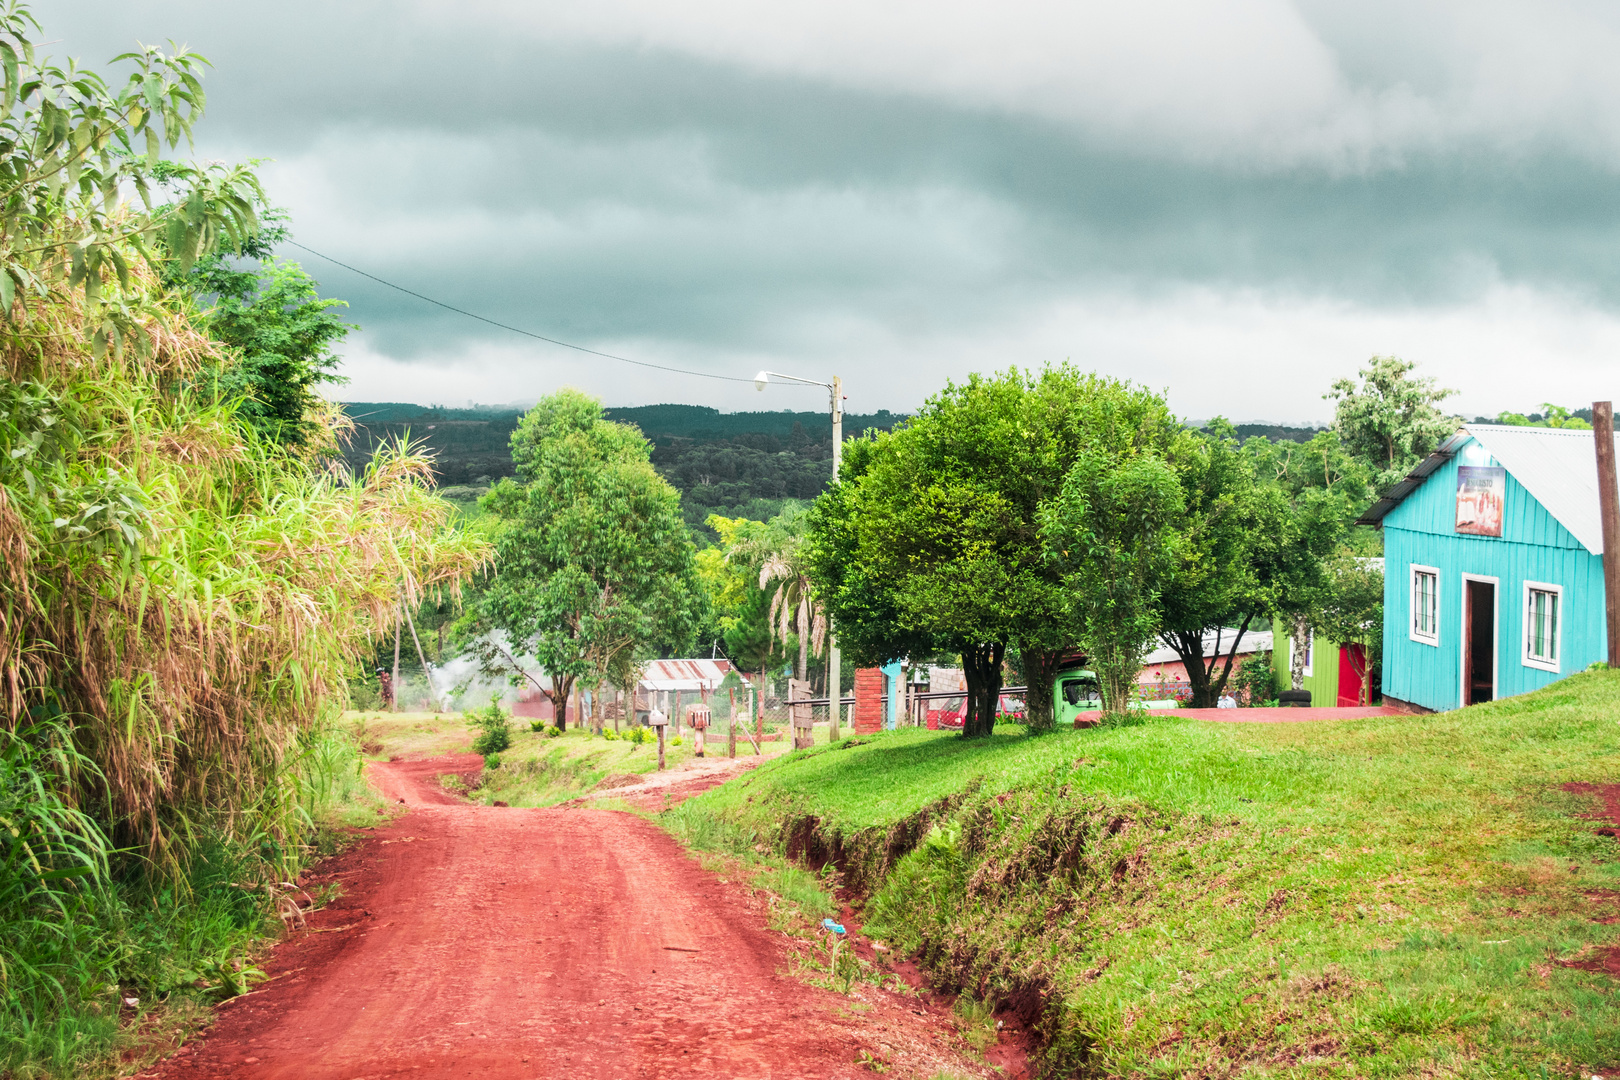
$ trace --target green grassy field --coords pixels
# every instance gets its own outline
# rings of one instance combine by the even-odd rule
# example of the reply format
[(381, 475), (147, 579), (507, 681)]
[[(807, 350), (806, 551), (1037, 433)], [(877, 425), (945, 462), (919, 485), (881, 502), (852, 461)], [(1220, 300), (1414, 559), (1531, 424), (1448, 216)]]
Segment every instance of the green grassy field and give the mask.
[(1592, 1076), (1620, 1067), (1620, 1014), (1611, 977), (1573, 967), (1620, 934), (1598, 920), (1620, 917), (1620, 856), (1616, 839), (1595, 835), (1594, 798), (1562, 791), (1564, 783), (1620, 780), (1620, 673), (1579, 674), (1530, 696), (1440, 715), (1281, 725), (1214, 724), (1167, 715), (1140, 726), (1030, 737), (1003, 727), (988, 741), (909, 729), (780, 759), (665, 814), (691, 843), (742, 850), (763, 841), (816, 862), (836, 858), (846, 882), (865, 895), (866, 933), (920, 958), (941, 985), (1022, 1009), (1043, 1037), (1048, 1076)]

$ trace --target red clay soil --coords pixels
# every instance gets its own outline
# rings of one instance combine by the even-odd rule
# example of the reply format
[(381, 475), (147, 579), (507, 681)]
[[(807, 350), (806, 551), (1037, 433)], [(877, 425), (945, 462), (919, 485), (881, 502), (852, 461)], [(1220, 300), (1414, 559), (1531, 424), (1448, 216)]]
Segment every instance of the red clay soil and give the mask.
[[(1185, 708), (1167, 711), (1161, 714), (1227, 723), (1293, 723), (1326, 720), (1358, 719), (1409, 715), (1389, 706), (1372, 706), (1368, 707), (1323, 707), (1299, 708), (1265, 707), (1235, 709)], [(1103, 715), (1100, 711), (1078, 713), (1075, 718), (1074, 727), (1094, 727)]]
[(988, 1075), (948, 1050), (950, 1021), (927, 1001), (874, 991), (862, 1004), (789, 978), (786, 937), (764, 929), (765, 907), (744, 888), (703, 870), (664, 832), (634, 815), (591, 809), (514, 809), (468, 805), (442, 790), (438, 775), (476, 771), (476, 756), (374, 765), (372, 783), (411, 810), (306, 877), (307, 887), (340, 881), (344, 892), (261, 964), (273, 980), (225, 1005), (208, 1033), (144, 1075), (169, 1080), (355, 1080), (463, 1078), (869, 1077), (856, 1060), (863, 1051), (882, 1061), (910, 1057), (924, 1076), (947, 1064), (959, 1074)]
[[(1598, 812), (1584, 816), (1601, 824), (1594, 830), (1600, 835), (1615, 837), (1620, 834), (1620, 784), (1602, 784), (1574, 782), (1563, 785), (1563, 791), (1595, 797), (1601, 806)], [(1578, 960), (1563, 962), (1562, 966), (1604, 973), (1620, 979), (1620, 945), (1611, 945), (1599, 948), (1590, 955)], [(1617, 895), (1606, 890), (1598, 890), (1586, 895), (1598, 906), (1611, 910)], [(1596, 917), (1594, 921), (1606, 924), (1614, 924), (1616, 919), (1611, 915), (1607, 917)]]

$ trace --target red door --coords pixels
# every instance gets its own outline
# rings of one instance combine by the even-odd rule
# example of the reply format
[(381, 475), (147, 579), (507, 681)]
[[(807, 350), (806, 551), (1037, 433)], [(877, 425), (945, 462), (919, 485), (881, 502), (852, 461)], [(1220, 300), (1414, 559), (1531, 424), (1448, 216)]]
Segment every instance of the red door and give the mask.
[(1359, 643), (1351, 643), (1340, 647), (1337, 699), (1336, 704), (1340, 707), (1355, 707), (1368, 704), (1362, 697), (1366, 660), (1364, 646)]

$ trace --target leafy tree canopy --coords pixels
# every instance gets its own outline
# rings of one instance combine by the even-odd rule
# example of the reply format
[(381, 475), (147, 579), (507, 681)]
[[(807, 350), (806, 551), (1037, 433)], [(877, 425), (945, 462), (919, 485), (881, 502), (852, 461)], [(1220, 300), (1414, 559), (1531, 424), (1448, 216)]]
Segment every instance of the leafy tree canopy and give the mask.
[(1324, 399), (1336, 401), (1334, 427), (1346, 451), (1369, 468), (1375, 489), (1381, 491), (1396, 483), (1456, 429), (1460, 419), (1443, 412), (1438, 405), (1457, 391), (1438, 387), (1433, 378), (1413, 375), (1418, 364), (1391, 356), (1373, 356), (1360, 373), (1360, 382), (1350, 378), (1338, 379)]
[(933, 396), (907, 425), (853, 444), (838, 486), (818, 500), (811, 560), (844, 643), (858, 662), (882, 662), (903, 654), (953, 648), (962, 652), (970, 699), (964, 735), (988, 734), (993, 724), (1002, 658), (1009, 642), (1017, 642), (1030, 685), (1032, 726), (1051, 721), (1050, 677), (1058, 657), (1077, 643), (1063, 570), (1049, 559), (1040, 534), (1040, 508), (1060, 491), (1070, 470), (1085, 451), (1110, 452), (1139, 444), (1168, 446), (1182, 436), (1180, 427), (1155, 395), (1066, 365), (1033, 373), (1009, 372), (989, 377), (976, 375)]
[(565, 390), (542, 400), (526, 415), (511, 439), (519, 480), (503, 480), (481, 503), (502, 522), (497, 535), (497, 574), (480, 599), (476, 628), (502, 632), (511, 650), (486, 636), (486, 659), (514, 664), (513, 653), (534, 655), (548, 676), (559, 727), (566, 722), (566, 701), (575, 680), (588, 674), (628, 687), (638, 666), (661, 649), (684, 651), (705, 620), (708, 607), (676, 493), (651, 467), (647, 441), (633, 428), (603, 420), (600, 401), (574, 390)]

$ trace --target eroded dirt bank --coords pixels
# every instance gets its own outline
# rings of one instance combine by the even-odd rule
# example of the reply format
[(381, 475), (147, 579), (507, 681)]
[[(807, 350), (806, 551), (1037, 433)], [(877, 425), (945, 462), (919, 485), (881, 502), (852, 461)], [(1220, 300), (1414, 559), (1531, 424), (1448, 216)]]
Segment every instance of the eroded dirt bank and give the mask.
[(899, 998), (850, 1013), (851, 1000), (803, 984), (781, 972), (788, 962), (781, 935), (764, 930), (764, 912), (742, 887), (705, 872), (659, 829), (632, 815), (588, 809), (508, 809), (461, 804), (437, 786), (436, 775), (477, 765), (469, 758), (374, 765), (373, 782), (412, 811), (316, 872), (314, 884), (337, 877), (345, 896), (311, 918), (311, 926), (277, 949), (266, 968), (274, 981), (222, 1008), (221, 1018), (204, 1038), (145, 1075), (171, 1080), (224, 1076), (244, 1080), (380, 1080), (386, 1078), (856, 1077), (872, 1075), (855, 1063), (862, 1052), (888, 1057), (897, 1045), (942, 1043), (948, 1020)]

